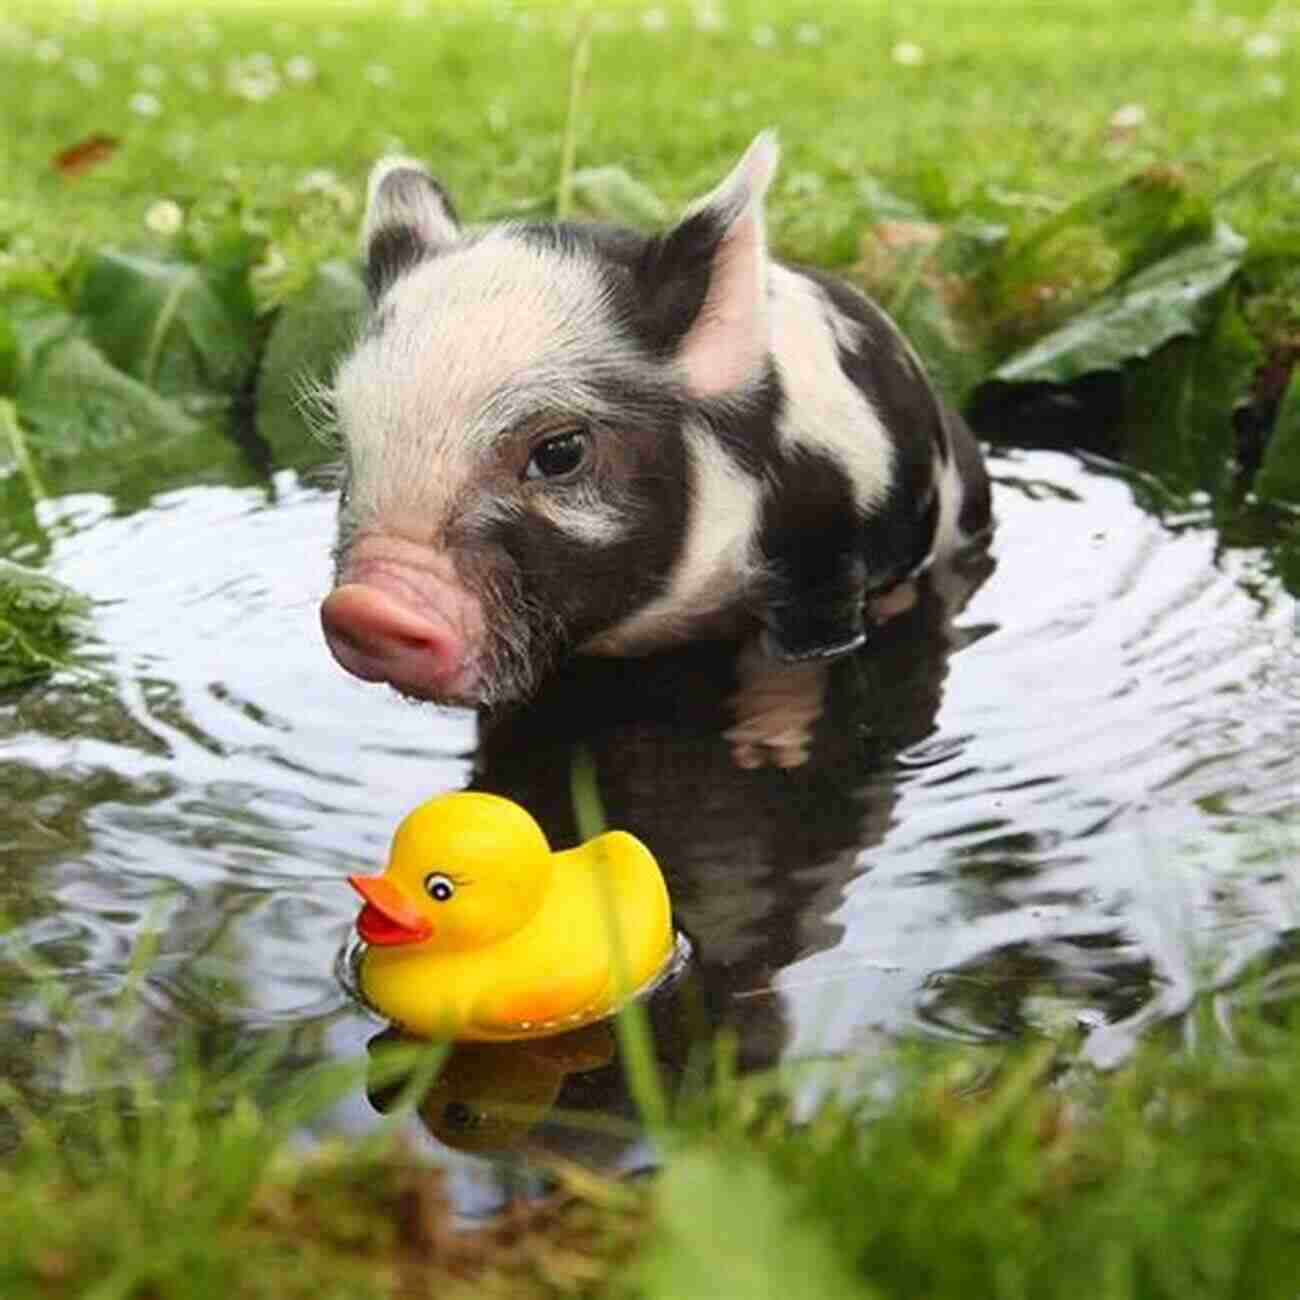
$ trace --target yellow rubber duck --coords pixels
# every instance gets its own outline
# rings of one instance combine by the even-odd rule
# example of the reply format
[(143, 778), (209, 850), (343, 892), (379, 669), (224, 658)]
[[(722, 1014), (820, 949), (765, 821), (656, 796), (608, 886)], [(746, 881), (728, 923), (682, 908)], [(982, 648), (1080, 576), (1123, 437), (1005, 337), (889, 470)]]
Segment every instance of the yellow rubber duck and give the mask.
[(362, 994), (377, 1011), (418, 1036), (474, 1041), (538, 1038), (564, 1032), (608, 1015), (662, 971), (674, 949), (668, 893), (657, 863), (643, 844), (627, 832), (609, 831), (575, 848), (553, 853), (538, 823), (523, 809), (505, 798), (478, 792), (459, 792), (433, 798), (412, 811), (397, 828), (383, 874), (348, 878), (366, 902), (357, 920), (357, 932), (367, 944), (357, 971)]

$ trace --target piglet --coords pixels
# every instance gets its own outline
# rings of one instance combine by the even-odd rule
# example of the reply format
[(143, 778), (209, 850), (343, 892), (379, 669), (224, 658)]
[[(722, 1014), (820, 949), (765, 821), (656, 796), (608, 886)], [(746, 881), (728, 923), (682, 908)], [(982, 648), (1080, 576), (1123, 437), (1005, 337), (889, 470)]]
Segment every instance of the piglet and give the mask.
[(663, 235), (600, 224), (511, 222), (466, 230), (443, 189), (416, 163), (398, 158), (377, 164), (370, 182), (362, 245), (373, 312), (333, 380), (332, 405), (344, 452), (334, 587), (320, 609), (329, 649), (349, 673), (440, 704), (494, 708), (524, 699), (570, 654), (635, 657), (704, 639), (735, 642), (737, 683), (729, 741), (740, 765), (801, 763), (821, 704), (826, 662), (863, 646), (872, 625), (908, 606), (915, 576), (990, 528), (989, 489), (979, 450), (964, 422), (941, 402), (915, 354), (881, 309), (839, 279), (770, 258), (762, 206), (779, 158), (774, 133), (760, 133), (728, 177)]

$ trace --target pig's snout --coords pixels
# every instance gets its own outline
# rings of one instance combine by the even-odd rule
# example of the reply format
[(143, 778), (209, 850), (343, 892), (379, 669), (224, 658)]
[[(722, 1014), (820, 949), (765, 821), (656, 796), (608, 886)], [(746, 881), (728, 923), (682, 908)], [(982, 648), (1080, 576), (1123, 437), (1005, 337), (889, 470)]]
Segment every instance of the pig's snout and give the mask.
[(404, 693), (445, 702), (469, 702), (474, 686), (473, 655), (465, 637), (435, 609), (427, 611), (413, 609), (380, 587), (353, 581), (337, 588), (323, 601), (320, 612), (325, 638), (336, 660), (349, 672), (366, 681), (385, 681)]

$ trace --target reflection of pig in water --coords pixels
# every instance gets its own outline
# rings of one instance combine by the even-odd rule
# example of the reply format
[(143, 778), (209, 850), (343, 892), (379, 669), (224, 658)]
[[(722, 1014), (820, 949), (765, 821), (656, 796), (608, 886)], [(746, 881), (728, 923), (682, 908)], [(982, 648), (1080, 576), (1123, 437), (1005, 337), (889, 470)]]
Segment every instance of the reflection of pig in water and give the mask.
[[(895, 819), (901, 771), (895, 756), (933, 734), (950, 652), (977, 632), (955, 628), (951, 617), (990, 568), (987, 556), (971, 556), (959, 566), (938, 565), (918, 582), (918, 602), (877, 633), (871, 649), (831, 666), (825, 713), (816, 724), (807, 762), (795, 771), (737, 771), (719, 730), (734, 666), (728, 646), (704, 644), (640, 660), (574, 658), (528, 703), (493, 714), (484, 730), (472, 787), (502, 794), (530, 808), (555, 846), (578, 842), (570, 786), (575, 746), (591, 753), (607, 822), (635, 834), (653, 849), (667, 879), (676, 923), (689, 938), (691, 958), (684, 972), (647, 1000), (658, 1065), (665, 1087), (673, 1092), (709, 1065), (718, 1028), (734, 1030), (738, 1064), (745, 1069), (768, 1067), (788, 1053), (802, 1030), (783, 977), (806, 958), (836, 949), (846, 937), (837, 917), (851, 882), (871, 869), (872, 855)], [(536, 1043), (504, 1045), (490, 1053), (456, 1051), (448, 1077), (432, 1088), (420, 1110), (430, 1131), (446, 1145), (483, 1152), (515, 1146), (560, 1153), (611, 1168), (623, 1168), (637, 1130), (583, 1121), (584, 1113), (631, 1120), (636, 1115), (622, 1068), (554, 1041), (560, 1073), (533, 1060)], [(885, 1009), (871, 1002), (872, 979), (851, 977), (836, 992), (850, 1005), (849, 1038), (877, 1023)], [(844, 1046), (816, 1041), (817, 1052)]]
[(810, 724), (820, 712), (826, 662), (863, 644), (869, 627), (907, 606), (912, 576), (989, 527), (989, 490), (979, 451), (963, 422), (940, 402), (910, 348), (879, 309), (842, 282), (768, 259), (761, 207), (778, 159), (774, 137), (762, 134), (718, 188), (659, 238), (601, 225), (512, 223), (466, 232), (436, 182), (404, 160), (379, 165), (372, 179), (364, 242), (374, 311), (356, 347), (339, 369), (331, 398), (345, 453), (335, 589), (321, 607), (327, 642), (345, 669), (421, 699), (490, 707), (521, 700), (572, 653), (628, 658), (707, 639), (741, 646), (727, 732), (741, 765), (803, 763)]

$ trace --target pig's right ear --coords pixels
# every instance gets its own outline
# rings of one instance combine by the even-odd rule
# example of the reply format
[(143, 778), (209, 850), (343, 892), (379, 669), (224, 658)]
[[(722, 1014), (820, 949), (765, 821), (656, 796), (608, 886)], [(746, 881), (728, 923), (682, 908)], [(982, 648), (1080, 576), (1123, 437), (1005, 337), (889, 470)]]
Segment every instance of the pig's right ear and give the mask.
[(763, 201), (780, 156), (774, 131), (767, 130), (758, 135), (734, 169), (717, 188), (694, 205), (676, 227), (651, 243), (637, 273), (652, 345), (676, 359), (688, 390), (698, 397), (719, 397), (739, 390), (761, 373), (770, 351), (767, 303), (768, 256), (764, 225)]
[(388, 158), (377, 163), (370, 175), (362, 239), (366, 283), (373, 302), (409, 267), (459, 241), (461, 231), (454, 207), (444, 190), (418, 163), (406, 158)]

